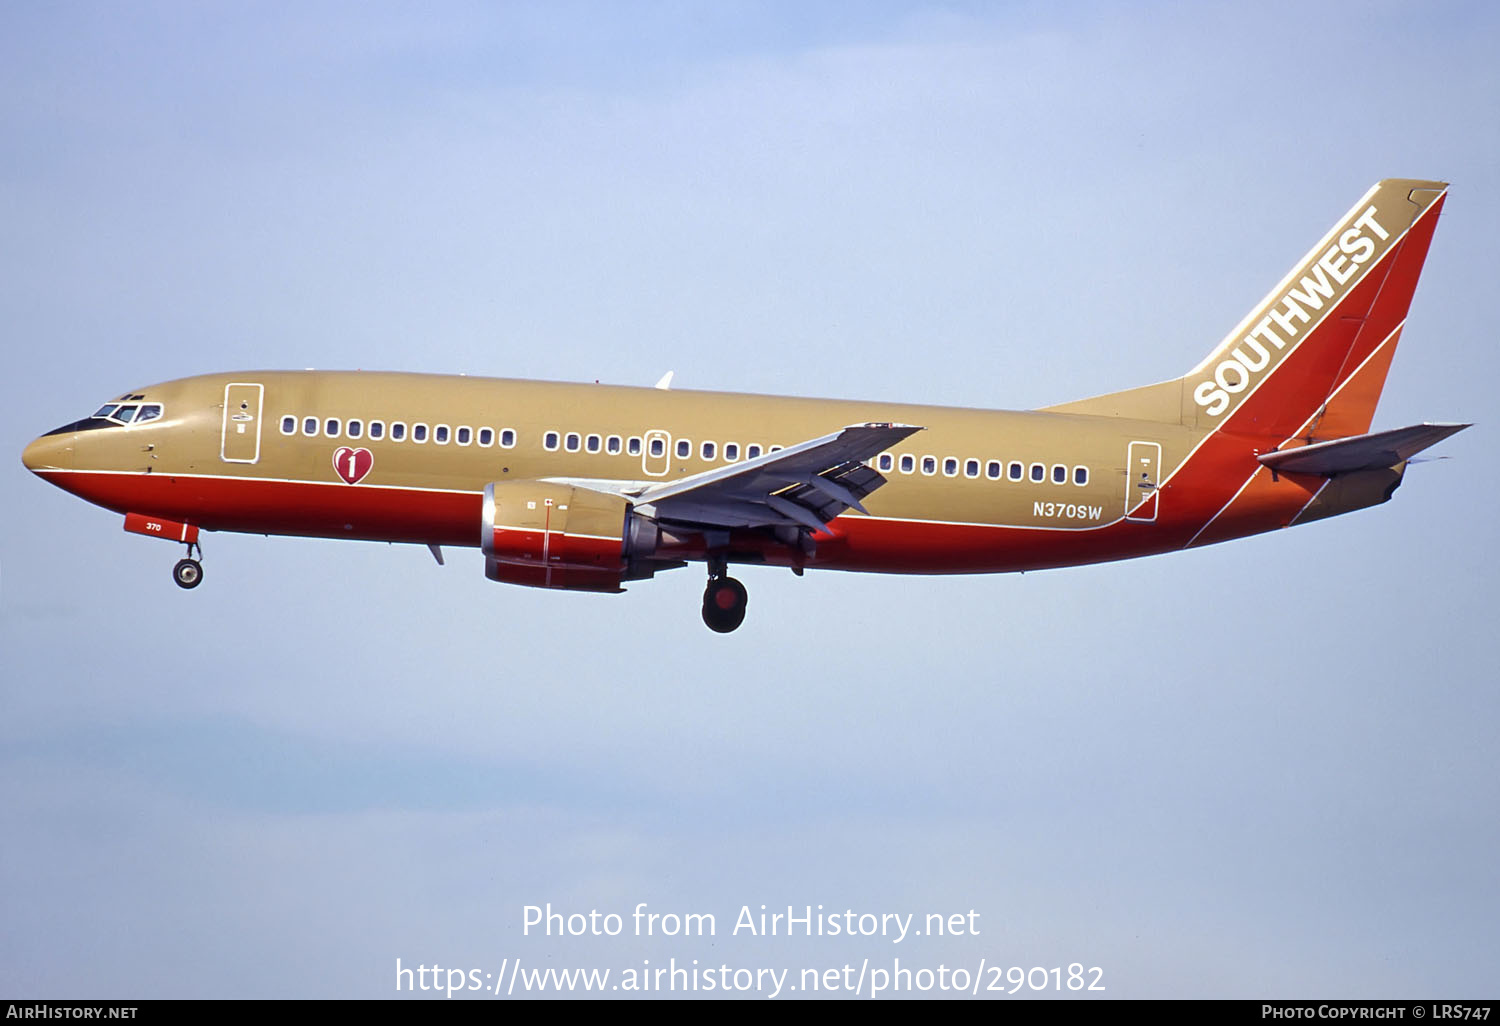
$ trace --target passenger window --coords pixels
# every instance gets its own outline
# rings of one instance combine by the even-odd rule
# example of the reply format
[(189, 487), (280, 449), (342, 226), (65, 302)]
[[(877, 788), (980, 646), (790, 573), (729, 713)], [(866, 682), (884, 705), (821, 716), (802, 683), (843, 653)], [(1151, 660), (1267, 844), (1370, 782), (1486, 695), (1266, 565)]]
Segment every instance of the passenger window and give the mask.
[(479, 445), (483, 447), (490, 447), (494, 441), (494, 432), (492, 428), (486, 427), (482, 427), (478, 432), (477, 440)]
[(1078, 466), (1074, 468), (1073, 474), (1075, 485), (1082, 486), (1087, 485), (1088, 479), (1088, 471), (1086, 467), (1082, 466)]
[(739, 460), (739, 447), (738, 443), (730, 442), (723, 445), (723, 457), (726, 461), (735, 462)]
[(555, 431), (547, 431), (544, 436), (544, 449), (548, 451), (554, 451), (558, 449), (559, 445), (559, 433)]
[(580, 450), (581, 446), (581, 435), (577, 433), (571, 432), (565, 436), (565, 449), (569, 452), (576, 452)]
[(456, 429), (455, 436), (455, 441), (460, 445), (466, 446), (472, 443), (472, 428), (467, 426), (461, 426)]
[(758, 444), (749, 444), (746, 450), (746, 458), (752, 460), (758, 458), (762, 453), (762, 447)]
[(586, 448), (589, 453), (596, 453), (600, 452), (602, 445), (602, 439), (600, 435), (596, 434), (589, 434), (586, 440)]
[(435, 427), (433, 433), (434, 441), (438, 444), (447, 444), (450, 438), (450, 430), (449, 426), (440, 424)]
[(428, 426), (423, 423), (418, 423), (413, 425), (412, 430), (412, 440), (416, 443), (425, 443), (428, 439)]
[(394, 422), (391, 424), (390, 435), (391, 439), (396, 442), (400, 442), (404, 440), (406, 436), (406, 426), (404, 422)]
[(1067, 482), (1068, 472), (1066, 466), (1059, 464), (1052, 467), (1052, 479), (1055, 484), (1063, 484)]
[(877, 464), (877, 469), (883, 472), (889, 472), (893, 469), (894, 463), (894, 459), (892, 453), (883, 453), (878, 457)]
[(996, 460), (992, 460), (987, 463), (986, 470), (987, 477), (992, 480), (996, 480), (1001, 479), (1003, 468), (1001, 461)]
[(929, 455), (923, 457), (922, 464), (922, 474), (930, 476), (936, 473), (937, 466), (937, 462), (935, 457)]
[(665, 453), (665, 445), (664, 440), (658, 437), (653, 437), (650, 442), (650, 455), (653, 457), (662, 457)]
[(642, 439), (638, 436), (631, 436), (627, 442), (627, 454), (631, 456), (640, 456), (642, 449)]
[(623, 444), (621, 436), (615, 435), (610, 435), (606, 441), (606, 452), (611, 455), (617, 455), (621, 453)]
[(968, 478), (977, 478), (980, 474), (980, 462), (976, 459), (968, 459), (965, 464), (965, 476)]
[(281, 423), (281, 433), (284, 435), (291, 435), (295, 433), (296, 429), (296, 417), (288, 415), (282, 418)]
[(782, 450), (784, 447), (780, 445), (771, 445), (768, 450), (768, 453), (774, 453)]
[(316, 418), (310, 417), (304, 419), (303, 426), (303, 434), (309, 437), (316, 436), (318, 429), (318, 422)]
[(376, 420), (369, 423), (368, 430), (368, 434), (371, 439), (376, 440), (383, 439), (385, 432), (385, 426), (382, 421)]
[(363, 421), (356, 419), (351, 419), (345, 424), (347, 437), (354, 439), (362, 438), (363, 430)]
[(688, 458), (692, 450), (691, 442), (686, 439), (679, 439), (676, 445), (677, 456), (680, 458)]
[(900, 458), (900, 469), (902, 473), (909, 474), (913, 472), (915, 468), (915, 461), (913, 456), (909, 454), (903, 454)]
[(1009, 478), (1013, 481), (1019, 481), (1023, 479), (1024, 471), (1022, 463), (1018, 462), (1011, 462), (1009, 466)]
[(711, 441), (704, 441), (701, 446), (701, 455), (703, 460), (708, 461), (714, 461), (716, 453), (716, 444)]
[(503, 429), (500, 435), (500, 443), (503, 448), (511, 448), (515, 446), (517, 440), (517, 436), (514, 429)]
[(1042, 482), (1045, 478), (1045, 466), (1039, 463), (1031, 465), (1030, 477), (1033, 482)]
[(327, 437), (336, 438), (339, 436), (341, 423), (338, 418), (330, 418), (325, 421), (324, 428), (324, 432)]
[(943, 472), (945, 476), (952, 477), (958, 474), (959, 461), (955, 458), (950, 457), (943, 460)]

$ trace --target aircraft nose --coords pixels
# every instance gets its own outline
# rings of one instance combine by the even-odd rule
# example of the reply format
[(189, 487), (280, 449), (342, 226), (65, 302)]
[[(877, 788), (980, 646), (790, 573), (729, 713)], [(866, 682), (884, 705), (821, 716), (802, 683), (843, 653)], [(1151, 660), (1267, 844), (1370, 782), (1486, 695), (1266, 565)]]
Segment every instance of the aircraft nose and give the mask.
[(76, 433), (70, 431), (63, 433), (49, 433), (34, 440), (25, 447), (22, 456), (24, 465), (31, 471), (38, 473), (51, 469), (71, 469), (74, 461)]

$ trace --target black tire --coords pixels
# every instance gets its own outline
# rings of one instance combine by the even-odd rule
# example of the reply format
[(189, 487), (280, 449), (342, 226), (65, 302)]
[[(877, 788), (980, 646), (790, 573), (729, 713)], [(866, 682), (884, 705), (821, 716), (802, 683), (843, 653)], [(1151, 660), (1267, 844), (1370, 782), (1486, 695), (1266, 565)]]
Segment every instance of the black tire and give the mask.
[(173, 577), (176, 584), (183, 589), (191, 589), (196, 587), (202, 582), (203, 574), (202, 566), (196, 559), (185, 558), (178, 561), (173, 570)]
[(745, 617), (748, 600), (747, 591), (741, 583), (727, 576), (710, 580), (704, 595), (702, 613), (705, 624), (716, 633), (730, 633), (741, 625)]

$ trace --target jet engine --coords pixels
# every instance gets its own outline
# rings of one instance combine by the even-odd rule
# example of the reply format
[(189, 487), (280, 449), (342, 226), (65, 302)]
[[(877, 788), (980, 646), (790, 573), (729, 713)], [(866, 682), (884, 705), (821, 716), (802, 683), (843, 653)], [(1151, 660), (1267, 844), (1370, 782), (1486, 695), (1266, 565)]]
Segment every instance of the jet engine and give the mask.
[(623, 497), (588, 489), (533, 480), (488, 483), (484, 492), (481, 541), (487, 578), (502, 582), (537, 587), (620, 593), (623, 581), (650, 578), (662, 564), (652, 561), (662, 535), (654, 520), (635, 512)]

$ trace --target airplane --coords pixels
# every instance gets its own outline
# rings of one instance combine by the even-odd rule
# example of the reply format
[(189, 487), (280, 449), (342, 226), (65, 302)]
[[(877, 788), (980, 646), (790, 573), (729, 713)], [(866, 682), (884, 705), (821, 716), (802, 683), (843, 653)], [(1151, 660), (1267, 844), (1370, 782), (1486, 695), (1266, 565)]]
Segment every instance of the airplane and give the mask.
[(716, 633), (735, 631), (746, 617), (747, 591), (727, 570), (744, 564), (907, 574), (999, 573), (1079, 565), (1191, 548), (1319, 520), (1388, 501), (1412, 457), (1470, 424), (1430, 423), (1371, 433), (1369, 429), (1446, 194), (1446, 182), (1392, 179), (1376, 183), (1199, 365), (1173, 380), (1030, 411), (1003, 411), (671, 389), (670, 373), (654, 388), (382, 372), (272, 371), (201, 375), (130, 390), (28, 444), (22, 460), (40, 478), (124, 517), (124, 530), (187, 546), (172, 574), (183, 589), (202, 583), (200, 532), (223, 531), (424, 544), (442, 565), (444, 547), (478, 547), (491, 580), (542, 588), (606, 592), (697, 561), (707, 565), (702, 620)]

